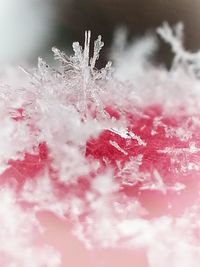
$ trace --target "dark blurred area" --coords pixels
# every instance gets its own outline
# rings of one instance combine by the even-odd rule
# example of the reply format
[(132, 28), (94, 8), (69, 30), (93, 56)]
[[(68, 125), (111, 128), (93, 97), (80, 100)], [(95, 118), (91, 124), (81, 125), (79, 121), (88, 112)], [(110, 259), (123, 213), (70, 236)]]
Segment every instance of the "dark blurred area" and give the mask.
[[(90, 29), (94, 40), (100, 33), (102, 36), (105, 43), (104, 56), (103, 54), (104, 61), (106, 60), (112, 40), (114, 30), (121, 25), (127, 27), (129, 35), (129, 40), (134, 38), (143, 36), (148, 31), (155, 31), (156, 28), (161, 25), (163, 21), (167, 21), (172, 25), (180, 21), (184, 22), (185, 28), (185, 45), (187, 49), (194, 51), (200, 47), (200, 34), (199, 30), (200, 22), (200, 0), (126, 0), (57, 0), (56, 2), (60, 28), (57, 36), (58, 45), (63, 45), (62, 42), (68, 43), (68, 44), (75, 40), (83, 42), (84, 36), (84, 31)], [(164, 62), (169, 66), (172, 56), (169, 47), (161, 41), (161, 46), (156, 57), (158, 62)]]
[[(194, 51), (200, 48), (200, 34), (199, 30), (200, 22), (200, 0), (17, 0), (0, 0), (0, 33), (1, 37), (0, 48), (0, 65), (8, 63), (13, 64), (21, 64), (24, 62), (35, 64), (38, 55), (48, 59), (50, 55), (51, 47), (56, 46), (64, 50), (70, 50), (73, 41), (84, 42), (84, 30), (91, 30), (93, 41), (100, 33), (105, 43), (105, 47), (102, 52), (101, 59), (101, 65), (107, 61), (108, 56), (113, 37), (114, 31), (120, 26), (126, 27), (128, 31), (128, 40), (130, 41), (135, 38), (142, 37), (147, 31), (154, 32), (157, 27), (161, 25), (163, 21), (167, 21), (172, 25), (180, 21), (184, 22), (185, 28), (185, 45), (187, 49)], [(157, 62), (165, 62), (169, 66), (172, 55), (168, 46), (161, 41), (161, 47), (157, 55)]]

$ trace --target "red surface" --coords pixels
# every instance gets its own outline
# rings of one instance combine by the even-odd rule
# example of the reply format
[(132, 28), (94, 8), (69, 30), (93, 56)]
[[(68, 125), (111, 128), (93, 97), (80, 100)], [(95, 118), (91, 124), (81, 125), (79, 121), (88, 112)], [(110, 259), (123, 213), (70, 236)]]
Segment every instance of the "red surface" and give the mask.
[[(192, 136), (186, 141), (181, 141), (177, 136), (169, 137), (167, 136), (163, 125), (178, 128), (190, 119), (186, 115), (177, 117), (164, 115), (160, 107), (149, 107), (144, 111), (142, 116), (131, 114), (127, 114), (129, 125), (129, 130), (142, 139), (147, 145), (139, 145), (137, 140), (129, 138), (125, 139), (118, 134), (108, 130), (104, 130), (97, 139), (88, 140), (86, 151), (86, 157), (92, 157), (100, 162), (100, 166), (98, 173), (104, 172), (105, 168), (109, 167), (112, 168), (116, 176), (116, 180), (120, 183), (120, 193), (132, 198), (137, 198), (148, 213), (145, 218), (153, 218), (169, 214), (176, 216), (183, 214), (187, 207), (193, 204), (198, 197), (199, 185), (198, 179), (199, 171), (195, 170), (190, 170), (183, 172), (181, 169), (181, 158), (179, 163), (171, 163), (171, 155), (159, 151), (169, 147), (175, 149), (189, 149), (190, 143), (195, 142), (196, 147), (200, 147), (200, 139), (197, 131), (192, 133)], [(95, 266), (109, 266), (121, 267), (126, 259), (126, 267), (134, 265), (129, 264), (133, 257), (138, 264), (137, 267), (141, 267), (146, 266), (145, 258), (141, 256), (140, 252), (109, 251), (97, 251), (93, 254), (85, 249), (70, 233), (69, 227), (64, 223), (50, 215), (42, 215), (41, 220), (48, 230), (44, 240), (58, 248), (62, 253), (66, 263), (69, 261), (71, 266), (77, 267), (80, 262), (76, 255), (80, 253), (81, 261), (81, 267)], [(153, 171), (156, 169), (166, 185), (171, 186), (176, 182), (180, 182), (186, 185), (186, 188), (179, 193), (169, 190), (165, 193), (154, 190), (141, 190), (142, 182), (139, 182), (132, 186), (124, 185), (120, 180), (118, 166), (116, 161), (120, 162), (122, 167), (132, 157), (136, 157), (141, 154), (143, 155), (143, 161), (139, 168), (140, 172), (146, 172), (153, 176)], [(39, 147), (37, 155), (26, 154), (24, 160), (20, 161), (9, 161), (10, 167), (2, 176), (2, 181), (6, 181), (10, 177), (16, 181), (20, 188), (26, 179), (34, 179), (41, 170), (46, 166), (50, 167), (50, 163), (47, 144), (43, 143)], [(81, 177), (77, 185), (65, 187), (66, 193), (72, 192), (80, 196), (84, 197), (86, 191), (90, 190), (90, 184), (95, 174), (90, 177)], [(185, 151), (183, 157), (189, 161), (200, 158), (200, 151), (193, 154)], [(161, 124), (157, 127), (156, 132), (152, 135), (154, 119), (161, 116)], [(118, 150), (109, 143), (114, 140), (126, 153), (125, 154)], [(117, 111), (109, 112), (119, 120)], [(66, 256), (66, 249), (71, 252)], [(67, 238), (61, 238), (63, 234)]]
[[(127, 114), (127, 118), (129, 123), (128, 130), (141, 138), (147, 145), (140, 145), (136, 139), (131, 138), (125, 139), (118, 134), (109, 130), (104, 130), (97, 139), (88, 140), (86, 151), (86, 157), (91, 157), (97, 160), (101, 163), (98, 173), (104, 172), (107, 167), (112, 168), (119, 182), (121, 177), (118, 174), (118, 168), (117, 161), (122, 166), (129, 161), (131, 157), (136, 157), (139, 155), (143, 155), (142, 163), (139, 168), (139, 171), (148, 173), (153, 176), (153, 170), (157, 170), (160, 175), (163, 179), (164, 183), (171, 187), (176, 182), (180, 182), (186, 185), (186, 189), (182, 190), (181, 193), (173, 192), (169, 190), (166, 194), (162, 192), (154, 190), (141, 190), (142, 182), (138, 182), (136, 185), (132, 186), (121, 184), (120, 190), (121, 194), (125, 194), (131, 197), (137, 197), (145, 208), (149, 211), (149, 216), (159, 216), (167, 213), (171, 213), (175, 215), (180, 215), (185, 209), (188, 206), (194, 202), (198, 195), (199, 186), (198, 177), (199, 172), (194, 170), (190, 170), (183, 172), (180, 165), (182, 160), (180, 157), (180, 163), (171, 163), (171, 155), (160, 151), (170, 147), (173, 149), (188, 149), (190, 143), (195, 142), (196, 147), (200, 147), (200, 139), (197, 132), (193, 133), (189, 140), (185, 141), (181, 141), (179, 137), (167, 137), (164, 126), (180, 127), (190, 118), (186, 116), (175, 117), (164, 116), (160, 107), (149, 107), (143, 112), (142, 116), (131, 114)], [(47, 145), (44, 143), (39, 145), (38, 149), (38, 153), (34, 155), (26, 154), (23, 161), (9, 161), (10, 168), (8, 168), (2, 176), (1, 182), (8, 182), (8, 177), (12, 177), (12, 181), (14, 180), (18, 188), (22, 186), (25, 180), (30, 179), (34, 179), (45, 166), (51, 169)], [(77, 186), (66, 187), (66, 192), (72, 191), (79, 195), (84, 195), (85, 191), (89, 190), (92, 177), (81, 177)], [(197, 162), (200, 157), (200, 151), (193, 154), (186, 151), (182, 157), (183, 159), (187, 157), (187, 161), (195, 159)], [(162, 117), (160, 125), (157, 127), (156, 132), (152, 136), (153, 124), (156, 117)], [(110, 140), (116, 142), (126, 153), (126, 155), (110, 144)], [(119, 115), (116, 111), (109, 109), (111, 115), (119, 119)], [(167, 207), (171, 204), (171, 210)], [(154, 205), (154, 203), (159, 203), (159, 205)]]

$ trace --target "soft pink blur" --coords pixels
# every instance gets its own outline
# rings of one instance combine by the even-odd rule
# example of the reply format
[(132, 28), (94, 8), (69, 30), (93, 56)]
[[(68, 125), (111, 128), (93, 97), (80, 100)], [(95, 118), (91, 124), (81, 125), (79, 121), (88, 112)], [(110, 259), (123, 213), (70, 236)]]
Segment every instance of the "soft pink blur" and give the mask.
[(73, 236), (71, 228), (69, 224), (56, 217), (48, 213), (44, 213), (39, 215), (41, 223), (46, 227), (46, 231), (43, 235), (43, 242), (47, 243), (58, 249), (62, 256), (62, 267), (113, 267), (131, 267), (135, 266), (140, 267), (146, 267), (147, 264), (144, 252), (139, 250), (107, 249), (96, 249), (90, 250), (85, 247), (75, 236)]

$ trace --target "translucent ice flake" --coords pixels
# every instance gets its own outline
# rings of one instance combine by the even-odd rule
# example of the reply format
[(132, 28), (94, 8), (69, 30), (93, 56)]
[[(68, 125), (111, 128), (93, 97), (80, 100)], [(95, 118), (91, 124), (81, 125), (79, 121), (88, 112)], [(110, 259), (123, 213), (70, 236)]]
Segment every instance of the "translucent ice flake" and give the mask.
[(117, 161), (117, 165), (119, 170), (118, 174), (121, 178), (122, 180), (122, 184), (124, 184), (132, 186), (136, 185), (139, 182), (143, 182), (147, 179), (146, 178), (145, 174), (141, 173), (139, 170), (140, 165), (142, 164), (142, 160), (143, 156), (141, 155), (136, 156), (138, 157), (131, 157), (129, 161), (127, 161), (124, 165), (119, 161)]
[[(106, 66), (102, 70), (97, 70), (95, 66), (97, 61), (99, 57), (99, 54), (104, 44), (101, 40), (101, 36), (100, 35), (94, 44), (94, 50), (93, 55), (90, 59), (89, 50), (90, 52), (90, 47), (91, 31), (85, 33), (85, 41), (84, 48), (77, 42), (73, 43), (74, 56), (68, 57), (62, 52), (56, 48), (53, 48), (55, 58), (59, 60), (62, 66), (60, 72), (61, 76), (65, 81), (68, 88), (68, 92), (70, 92), (70, 89), (73, 90), (71, 100), (76, 99), (76, 103), (74, 103), (82, 115), (88, 116), (88, 108), (94, 108), (94, 106), (105, 116), (103, 108), (101, 101), (101, 95), (105, 89), (98, 85), (98, 81), (110, 79), (112, 71), (111, 62), (108, 62)], [(71, 79), (66, 79), (70, 73)]]

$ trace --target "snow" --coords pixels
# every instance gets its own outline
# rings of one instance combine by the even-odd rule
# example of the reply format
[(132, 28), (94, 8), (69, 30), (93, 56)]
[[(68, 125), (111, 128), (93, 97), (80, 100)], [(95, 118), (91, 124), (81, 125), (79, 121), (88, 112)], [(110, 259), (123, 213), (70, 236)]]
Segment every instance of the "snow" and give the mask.
[[(177, 25), (173, 30), (166, 24), (157, 31), (170, 44), (175, 54), (173, 69), (169, 71), (152, 65), (146, 58), (148, 48), (153, 52), (156, 46), (152, 38), (141, 41), (142, 46), (140, 51), (138, 45), (129, 47), (119, 58), (115, 58), (117, 70), (112, 78), (112, 63), (107, 64), (102, 70), (97, 70), (95, 65), (103, 45), (100, 35), (95, 42), (93, 56), (89, 57), (91, 33), (86, 31), (84, 48), (77, 42), (73, 44), (74, 55), (70, 57), (56, 48), (52, 48), (55, 58), (61, 64), (56, 68), (50, 66), (39, 57), (38, 68), (25, 70), (24, 78), (19, 77), (17, 83), (12, 84), (12, 73), (1, 77), (0, 90), (1, 125), (0, 140), (0, 164), (2, 175), (6, 175), (4, 171), (8, 171), (5, 182), (2, 186), (0, 193), (1, 204), (0, 209), (0, 254), (3, 253), (1, 267), (15, 266), (52, 267), (61, 266), (59, 253), (50, 247), (33, 245), (34, 230), (39, 234), (41, 226), (36, 216), (38, 211), (49, 211), (60, 217), (72, 219), (74, 226), (73, 230), (77, 237), (89, 248), (99, 247), (108, 248), (122, 247), (127, 248), (141, 247), (146, 249), (150, 267), (164, 267), (169, 265), (173, 267), (198, 267), (200, 258), (199, 247), (196, 243), (196, 237), (190, 226), (199, 229), (199, 219), (197, 215), (192, 216), (194, 203), (184, 209), (181, 215), (175, 216), (167, 212), (163, 216), (162, 205), (175, 212), (179, 194), (185, 194), (189, 176), (198, 183), (200, 143), (198, 135), (199, 131), (199, 82), (197, 70), (199, 55), (184, 51), (182, 25)], [(9, 181), (15, 178), (18, 190), (9, 186)], [(39, 166), (37, 174), (31, 169), (32, 165)], [(30, 162), (26, 162), (27, 154), (32, 156)], [(109, 108), (113, 108), (118, 115), (113, 115)], [(136, 50), (135, 56), (131, 57), (132, 49)], [(24, 203), (32, 207), (24, 209)], [(10, 243), (4, 243), (5, 235)], [(43, 152), (38, 148), (43, 143)], [(167, 199), (173, 193), (174, 199)], [(187, 63), (192, 60), (192, 68)], [(153, 199), (152, 204), (147, 201)], [(133, 187), (136, 192), (132, 193)], [(23, 111), (21, 115), (19, 108)]]

